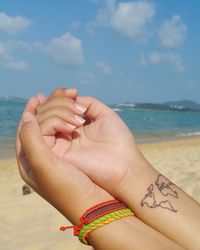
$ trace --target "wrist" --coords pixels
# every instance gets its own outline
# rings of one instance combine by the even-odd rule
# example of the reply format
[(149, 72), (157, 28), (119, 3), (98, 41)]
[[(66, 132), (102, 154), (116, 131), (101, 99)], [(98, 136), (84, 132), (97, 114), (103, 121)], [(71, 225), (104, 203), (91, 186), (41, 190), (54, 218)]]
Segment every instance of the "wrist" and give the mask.
[(67, 219), (71, 221), (71, 223), (75, 225), (80, 223), (80, 218), (87, 209), (95, 205), (96, 204), (107, 201), (108, 200), (112, 200), (113, 198), (111, 195), (104, 190), (98, 187), (93, 187), (95, 188), (91, 188), (88, 192), (83, 193), (81, 197), (77, 198), (78, 197), (74, 197), (74, 203), (73, 201), (74, 207), (70, 206), (70, 213), (68, 209), (67, 209), (65, 214), (64, 215)]
[(142, 154), (138, 151), (135, 155), (129, 162), (127, 170), (123, 178), (120, 183), (116, 189), (116, 196), (126, 204), (132, 209), (138, 208), (140, 205), (142, 195), (145, 193), (148, 182), (149, 184), (153, 178), (158, 175), (158, 173), (145, 158)]
[[(99, 243), (102, 243), (102, 238), (108, 239), (111, 237), (106, 232), (107, 230), (98, 230), (105, 227), (112, 233), (116, 232), (113, 227), (114, 226), (108, 227), (108, 224), (112, 224), (121, 219), (129, 217), (133, 217), (133, 212), (124, 205), (121, 201), (115, 199), (109, 200), (95, 204), (91, 207), (87, 208), (87, 210), (81, 215), (79, 223), (74, 226), (62, 226), (59, 230), (64, 231), (67, 229), (74, 228), (74, 235), (78, 237), (81, 242), (87, 245), (89, 243), (99, 247)], [(97, 234), (94, 232), (99, 231)], [(107, 242), (110, 244), (110, 241)], [(106, 248), (101, 248), (104, 249)]]

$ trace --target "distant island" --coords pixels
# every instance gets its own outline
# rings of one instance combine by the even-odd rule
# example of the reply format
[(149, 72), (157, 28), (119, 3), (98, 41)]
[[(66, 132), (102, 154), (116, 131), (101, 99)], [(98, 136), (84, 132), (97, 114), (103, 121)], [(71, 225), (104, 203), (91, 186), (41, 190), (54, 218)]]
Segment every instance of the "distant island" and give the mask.
[(171, 107), (183, 108), (195, 110), (195, 109), (198, 110), (200, 109), (200, 104), (190, 100), (182, 100), (178, 101), (173, 101), (165, 102), (162, 104), (167, 105)]
[(137, 109), (146, 109), (168, 111), (166, 110), (177, 111), (191, 111), (200, 112), (200, 104), (196, 102), (189, 100), (181, 100), (179, 101), (170, 101), (162, 103), (127, 103), (117, 104), (113, 105), (116, 107), (117, 106), (131, 107)]

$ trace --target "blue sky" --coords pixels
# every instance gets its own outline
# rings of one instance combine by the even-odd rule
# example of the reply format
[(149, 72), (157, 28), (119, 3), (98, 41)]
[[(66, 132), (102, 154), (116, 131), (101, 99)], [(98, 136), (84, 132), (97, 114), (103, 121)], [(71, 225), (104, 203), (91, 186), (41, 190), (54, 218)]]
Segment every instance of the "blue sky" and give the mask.
[(196, 0), (186, 1), (163, 0), (145, 1), (85, 0), (68, 1), (60, 0), (54, 1), (40, 0), (0, 0), (0, 96), (10, 96), (29, 97), (39, 92), (49, 93), (55, 88), (61, 86), (78, 88), (81, 95), (92, 95), (108, 103), (125, 102), (160, 102), (168, 100), (190, 99), (200, 102), (200, 72), (199, 68), (200, 44), (199, 26), (200, 18), (199, 14), (200, 2)]

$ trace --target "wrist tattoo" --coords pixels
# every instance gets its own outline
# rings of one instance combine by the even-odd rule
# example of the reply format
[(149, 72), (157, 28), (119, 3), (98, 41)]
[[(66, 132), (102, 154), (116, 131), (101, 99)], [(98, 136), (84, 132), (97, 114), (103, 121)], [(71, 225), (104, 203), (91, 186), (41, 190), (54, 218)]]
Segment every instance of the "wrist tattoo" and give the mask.
[(160, 174), (157, 178), (155, 182), (150, 185), (147, 190), (147, 192), (141, 202), (141, 206), (143, 207), (145, 205), (150, 208), (154, 208), (159, 207), (165, 209), (167, 209), (173, 212), (177, 212), (176, 208), (175, 210), (172, 204), (168, 199), (168, 197), (178, 199), (178, 194), (176, 190), (175, 189), (175, 185), (167, 179), (167, 178)]

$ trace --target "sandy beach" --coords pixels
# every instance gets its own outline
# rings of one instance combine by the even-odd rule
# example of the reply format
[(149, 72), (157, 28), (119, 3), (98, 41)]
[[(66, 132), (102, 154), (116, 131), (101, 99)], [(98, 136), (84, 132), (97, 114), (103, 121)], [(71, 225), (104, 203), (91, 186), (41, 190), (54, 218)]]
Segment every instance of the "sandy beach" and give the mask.
[[(0, 243), (0, 249), (5, 250), (62, 250), (67, 249), (71, 250), (92, 249), (81, 244), (73, 235), (72, 231), (61, 233), (59, 230), (60, 225), (67, 225), (66, 219), (61, 215), (52, 207), (35, 193), (23, 196), (22, 191), (23, 182), (19, 176), (16, 160), (13, 158), (5, 159), (1, 158), (0, 161)], [(169, 178), (197, 201), (200, 202), (200, 138), (194, 138), (192, 139), (172, 141), (138, 145), (141, 150), (154, 167)]]

